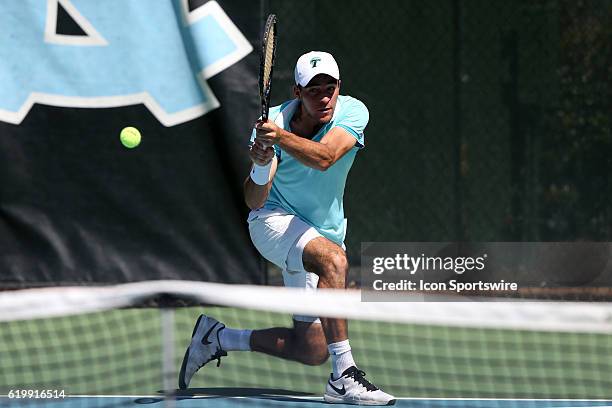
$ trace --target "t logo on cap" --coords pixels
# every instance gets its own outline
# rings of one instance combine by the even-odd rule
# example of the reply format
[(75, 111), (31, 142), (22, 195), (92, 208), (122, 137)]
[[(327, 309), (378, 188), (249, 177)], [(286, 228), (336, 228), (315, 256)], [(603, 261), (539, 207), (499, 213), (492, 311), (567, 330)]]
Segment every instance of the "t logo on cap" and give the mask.
[(312, 68), (316, 68), (318, 62), (321, 61), (321, 58), (317, 57), (313, 58), (310, 61)]

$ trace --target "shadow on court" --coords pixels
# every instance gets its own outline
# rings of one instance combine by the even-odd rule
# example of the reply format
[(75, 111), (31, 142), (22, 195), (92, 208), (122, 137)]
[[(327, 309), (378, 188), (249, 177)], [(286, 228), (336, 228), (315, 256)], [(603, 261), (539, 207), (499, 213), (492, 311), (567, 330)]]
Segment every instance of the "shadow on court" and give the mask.
[[(320, 397), (311, 393), (302, 392), (283, 389), (267, 388), (222, 387), (211, 387), (209, 388), (191, 388), (186, 390), (174, 389), (174, 395), (177, 401), (193, 399), (209, 399), (239, 397), (247, 397), (257, 399), (263, 399), (276, 401), (304, 403), (304, 397)], [(163, 402), (163, 391), (158, 391), (160, 398), (150, 397), (135, 398), (134, 403), (139, 404), (154, 404)]]
[(212, 387), (208, 388), (193, 388), (185, 390), (175, 390), (175, 396), (209, 396), (232, 397), (276, 396), (297, 396), (301, 397), (310, 396), (315, 396), (315, 394), (289, 390), (270, 388), (253, 388), (231, 387)]

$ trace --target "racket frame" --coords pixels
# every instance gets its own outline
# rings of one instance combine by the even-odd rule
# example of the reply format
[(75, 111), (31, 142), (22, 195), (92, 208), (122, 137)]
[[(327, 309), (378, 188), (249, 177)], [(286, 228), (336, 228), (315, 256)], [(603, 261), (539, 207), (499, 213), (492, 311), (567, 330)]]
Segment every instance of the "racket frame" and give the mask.
[[(260, 65), (259, 82), (261, 105), (262, 120), (266, 121), (268, 118), (270, 104), (272, 76), (275, 60), (277, 33), (276, 28), (277, 18), (275, 14), (270, 14), (267, 18), (262, 40), (262, 45)], [(270, 69), (267, 84), (264, 82), (266, 51), (266, 46), (269, 40), (270, 33), (272, 33), (272, 56)]]

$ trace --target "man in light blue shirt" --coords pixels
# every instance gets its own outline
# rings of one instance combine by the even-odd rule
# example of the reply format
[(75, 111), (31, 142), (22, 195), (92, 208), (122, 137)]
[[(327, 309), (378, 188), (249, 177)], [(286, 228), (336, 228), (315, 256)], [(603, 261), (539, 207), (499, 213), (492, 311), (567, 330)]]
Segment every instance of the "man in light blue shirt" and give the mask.
[[(346, 228), (343, 206), (343, 198), (346, 179), (358, 151), (364, 147), (364, 131), (369, 119), (368, 110), (362, 102), (352, 97), (339, 95), (340, 75), (336, 60), (327, 52), (313, 51), (301, 56), (296, 63), (294, 94), (295, 98), (271, 109), (268, 121), (258, 121), (253, 131), (250, 155), (253, 166), (244, 186), (246, 204), (252, 209), (248, 219), (250, 235), (255, 246), (264, 257), (282, 268), (285, 286), (315, 290), (319, 288), (345, 289), (349, 266), (344, 248)], [(253, 350), (311, 365), (323, 364), (331, 354), (333, 372), (328, 380), (324, 397), (327, 402), (366, 405), (389, 405), (395, 402), (394, 397), (380, 390), (365, 379), (365, 373), (356, 367), (348, 340), (346, 319), (293, 316), (294, 328), (275, 328), (260, 330), (241, 330), (228, 328), (211, 317), (202, 315), (196, 324), (191, 344), (186, 353), (178, 383), (183, 389), (200, 366), (233, 350)], [(204, 337), (218, 340), (203, 346), (201, 341)]]
[[(341, 96), (337, 98), (334, 114), (329, 122), (321, 126), (309, 140), (320, 143), (330, 130), (338, 127), (339, 138), (346, 139), (348, 145), (353, 144), (345, 153), (339, 158), (322, 159), (327, 161), (316, 161), (294, 157), (289, 150), (285, 150), (277, 144), (274, 145), (276, 158), (278, 162), (270, 192), (263, 207), (267, 209), (282, 208), (287, 212), (298, 216), (317, 230), (321, 235), (342, 246), (345, 234), (343, 199), (344, 189), (348, 173), (352, 165), (358, 150), (364, 146), (364, 130), (369, 118), (367, 109), (363, 103), (349, 96)], [(286, 118), (283, 129), (291, 133), (291, 120), (299, 100), (295, 99), (272, 109), (269, 118), (277, 118), (282, 111)]]

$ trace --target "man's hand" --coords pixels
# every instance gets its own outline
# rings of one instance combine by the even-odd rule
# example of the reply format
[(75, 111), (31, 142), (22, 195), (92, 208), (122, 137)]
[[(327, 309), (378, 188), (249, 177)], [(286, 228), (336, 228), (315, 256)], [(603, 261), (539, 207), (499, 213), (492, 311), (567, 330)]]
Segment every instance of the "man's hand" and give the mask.
[(265, 122), (263, 121), (257, 121), (255, 125), (256, 133), (256, 142), (259, 142), (263, 145), (268, 147), (273, 145), (278, 144), (282, 136), (282, 129), (273, 122), (269, 120)]
[(256, 140), (251, 147), (249, 154), (250, 158), (251, 158), (252, 162), (260, 166), (264, 166), (268, 164), (273, 158), (275, 154), (275, 151), (273, 147), (264, 147), (261, 143)]

